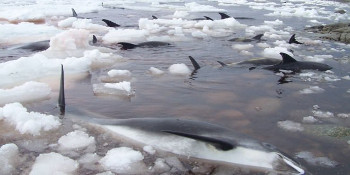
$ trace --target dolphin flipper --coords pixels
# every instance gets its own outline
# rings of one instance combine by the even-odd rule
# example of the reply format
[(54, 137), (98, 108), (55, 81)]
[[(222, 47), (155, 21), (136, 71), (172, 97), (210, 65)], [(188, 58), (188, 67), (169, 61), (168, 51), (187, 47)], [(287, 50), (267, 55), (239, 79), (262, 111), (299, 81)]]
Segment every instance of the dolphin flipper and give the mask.
[(74, 17), (78, 17), (78, 16), (75, 10), (74, 9), (73, 7), (72, 9), (72, 16)]
[(219, 12), (219, 13), (221, 17), (221, 19), (223, 19), (230, 18), (230, 16), (224, 13)]
[(60, 109), (61, 114), (59, 115), (64, 115), (65, 113), (65, 100), (64, 85), (64, 72), (63, 65), (61, 65), (61, 72), (60, 87), (59, 92), (58, 105)]
[(163, 132), (172, 134), (189, 138), (196, 140), (202, 141), (212, 145), (216, 148), (220, 150), (227, 151), (235, 148), (237, 146), (230, 143), (228, 141), (220, 140), (220, 139), (203, 136), (191, 134), (180, 132), (164, 130)]
[(304, 44), (296, 40), (295, 35), (294, 33), (289, 40), (288, 44), (289, 43), (290, 44), (294, 43), (295, 44)]
[(119, 27), (120, 25), (107, 19), (102, 19), (102, 21), (106, 23), (108, 27)]
[(201, 68), (197, 62), (193, 57), (189, 56), (189, 58), (191, 62), (195, 69), (196, 70), (200, 69)]

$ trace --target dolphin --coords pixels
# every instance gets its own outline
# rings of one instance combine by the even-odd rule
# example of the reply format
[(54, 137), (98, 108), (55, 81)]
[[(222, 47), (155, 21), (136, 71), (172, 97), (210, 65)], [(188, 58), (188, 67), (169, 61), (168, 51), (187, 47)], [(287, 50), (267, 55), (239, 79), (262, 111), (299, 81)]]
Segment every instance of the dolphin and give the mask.
[[(231, 18), (232, 17), (224, 13), (220, 12), (219, 11), (219, 15), (221, 16), (221, 19)], [(245, 17), (233, 17), (234, 19), (245, 20), (251, 20), (255, 18)]]
[(314, 62), (304, 61), (298, 61), (293, 58), (289, 55), (281, 52), (280, 55), (282, 56), (282, 60), (280, 63), (262, 68), (265, 69), (274, 71), (285, 70), (289, 70), (295, 72), (299, 72), (302, 70), (311, 70), (326, 71), (332, 69), (332, 67), (326, 64)]
[[(301, 175), (306, 173), (300, 164), (271, 144), (260, 142), (247, 136), (236, 133), (234, 130), (214, 124), (201, 121), (173, 118), (144, 118), (114, 119), (90, 118), (88, 121), (92, 124), (105, 129), (111, 132), (131, 140), (146, 145), (150, 145), (157, 149), (185, 156), (214, 161), (228, 163), (234, 166), (240, 166), (253, 169), (281, 174), (297, 174)], [(65, 107), (64, 84), (64, 76), (63, 65), (61, 65), (60, 91), (58, 101), (62, 115), (68, 116), (64, 112)], [(69, 116), (82, 118), (74, 115)], [(83, 116), (91, 115), (89, 114)]]
[(259, 42), (264, 40), (261, 39), (264, 34), (259, 34), (251, 38), (234, 38), (227, 41), (240, 42), (250, 42), (255, 41)]
[(50, 44), (50, 40), (44, 40), (42, 41), (33, 42), (29, 43), (16, 45), (9, 48), (8, 49), (10, 50), (21, 49), (33, 51), (42, 51), (48, 49), (50, 47), (49, 42)]
[(290, 44), (294, 44), (292, 43), (297, 44), (304, 44), (296, 40), (295, 35), (294, 33), (289, 40), (288, 43)]
[(150, 41), (148, 42), (143, 42), (138, 44), (134, 44), (125, 42), (118, 42), (117, 44), (122, 46), (121, 49), (122, 50), (135, 49), (133, 48), (139, 47), (150, 48), (162, 46), (169, 46), (170, 44), (170, 43), (158, 41)]
[(120, 25), (115, 23), (111, 21), (106, 19), (102, 19), (103, 23), (104, 21), (108, 27), (120, 27)]
[(242, 65), (251, 65), (256, 66), (269, 65), (273, 65), (277, 64), (281, 62), (281, 59), (267, 58), (254, 58), (256, 59), (251, 59), (238, 62), (234, 63), (227, 64), (220, 61), (216, 61), (222, 66), (225, 67), (225, 66)]

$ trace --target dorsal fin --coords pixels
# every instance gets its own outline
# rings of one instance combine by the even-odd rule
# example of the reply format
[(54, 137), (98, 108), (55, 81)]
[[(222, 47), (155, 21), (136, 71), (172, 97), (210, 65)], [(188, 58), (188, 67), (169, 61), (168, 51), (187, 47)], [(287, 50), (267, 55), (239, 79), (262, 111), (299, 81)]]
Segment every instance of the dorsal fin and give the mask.
[(123, 42), (119, 42), (116, 44), (122, 45), (121, 50), (125, 50), (132, 49), (138, 46), (138, 45), (133, 44), (131, 43)]
[(152, 19), (158, 19), (158, 17), (157, 17), (153, 15), (152, 14)]
[(92, 42), (93, 44), (97, 43), (97, 39), (95, 35), (93, 35), (93, 39)]
[(205, 16), (203, 17), (207, 20), (209, 20), (213, 21), (213, 19), (207, 16)]
[(221, 19), (223, 19), (230, 18), (230, 16), (224, 13), (219, 12), (219, 13), (221, 17)]
[(282, 57), (282, 64), (293, 63), (293, 62), (297, 62), (294, 58), (289, 55), (285, 53), (281, 52), (280, 54)]
[(58, 105), (60, 109), (61, 114), (59, 115), (64, 115), (65, 113), (65, 100), (64, 85), (64, 72), (63, 65), (61, 65), (61, 71), (60, 86), (59, 92)]
[(224, 67), (228, 65), (220, 61), (217, 61), (220, 65)]
[(73, 17), (78, 17), (78, 16), (75, 10), (74, 9), (73, 7), (72, 9), (72, 13)]
[(193, 57), (189, 56), (189, 58), (191, 62), (195, 69), (196, 70), (200, 69), (201, 68), (197, 62)]
[(108, 27), (119, 27), (120, 25), (115, 23), (111, 21), (106, 19), (102, 19), (103, 23), (104, 21)]
[(261, 39), (264, 34), (259, 34), (255, 36), (251, 39), (256, 40), (261, 40)]
[(227, 151), (235, 148), (237, 146), (232, 144), (226, 141), (215, 138), (203, 136), (191, 134), (181, 132), (173, 131), (169, 131), (165, 130), (161, 132), (163, 132), (172, 134), (189, 138), (200, 141), (205, 142), (212, 145), (216, 148), (220, 150)]
[(289, 42), (287, 43), (292, 44), (292, 43), (299, 44), (304, 44), (296, 40), (295, 35), (294, 33), (289, 40)]

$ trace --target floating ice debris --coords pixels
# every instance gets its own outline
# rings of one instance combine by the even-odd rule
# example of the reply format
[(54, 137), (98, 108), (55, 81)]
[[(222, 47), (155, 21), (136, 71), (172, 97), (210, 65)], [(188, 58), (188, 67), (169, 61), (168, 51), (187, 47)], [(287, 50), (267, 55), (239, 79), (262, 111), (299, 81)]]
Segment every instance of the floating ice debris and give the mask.
[(283, 25), (283, 21), (282, 21), (278, 19), (274, 20), (276, 21), (264, 21), (264, 24), (276, 26), (279, 25)]
[(328, 111), (326, 112), (318, 110), (313, 110), (312, 112), (315, 117), (324, 118), (333, 118), (334, 116), (334, 114), (333, 113)]
[(277, 122), (278, 127), (279, 127), (285, 130), (295, 132), (299, 131), (303, 131), (304, 129), (304, 127), (299, 123), (288, 120), (284, 121), (281, 121)]
[(318, 121), (315, 117), (311, 116), (306, 116), (308, 117), (303, 117), (303, 121), (302, 119), (303, 123), (314, 123)]
[(350, 76), (348, 75), (341, 77), (346, 80), (350, 80)]
[(127, 147), (118, 147), (120, 148), (115, 148), (108, 151), (105, 156), (98, 162), (107, 170), (109, 170), (116, 173), (127, 174), (140, 174), (144, 173), (144, 169), (146, 168), (143, 162), (141, 161), (145, 158), (144, 157), (140, 152)]
[(107, 27), (102, 25), (92, 23), (92, 19), (82, 19), (74, 17), (69, 17), (71, 18), (68, 18), (58, 22), (58, 27), (65, 28), (66, 28), (85, 29), (91, 31), (95, 31), (99, 32), (104, 31), (108, 31), (110, 28)]
[(326, 167), (334, 167), (339, 164), (337, 162), (326, 157), (316, 157), (310, 152), (303, 151), (296, 154), (296, 157), (303, 159), (307, 162), (312, 165)]
[(62, 32), (58, 34), (50, 39), (50, 48), (47, 50), (64, 51), (71, 50), (84, 49), (88, 47), (90, 38), (89, 37), (89, 31), (82, 29), (70, 29), (70, 30)]
[(153, 167), (152, 168), (153, 172), (157, 173), (161, 173), (169, 171), (170, 169), (169, 165), (167, 164), (165, 160), (161, 158), (157, 158), (155, 162)]
[(285, 53), (289, 55), (293, 55), (292, 53), (288, 51), (288, 48), (282, 47), (276, 46), (278, 47), (270, 48), (272, 47), (266, 48), (264, 49), (263, 53), (262, 53), (264, 57), (271, 58), (281, 59), (281, 55), (280, 54), (281, 52)]
[(238, 50), (246, 50), (250, 49), (254, 47), (254, 45), (250, 44), (235, 44), (231, 46), (233, 47), (231, 48)]
[(143, 150), (148, 153), (152, 155), (155, 154), (156, 150), (151, 146), (149, 145), (147, 145), (143, 147)]
[(136, 45), (138, 42), (145, 41), (147, 36), (149, 35), (149, 32), (145, 30), (129, 29), (111, 29), (113, 30), (109, 30), (109, 32), (101, 39), (107, 44), (111, 44), (121, 42), (137, 42)]
[(182, 63), (179, 64), (175, 64), (171, 65), (168, 69), (171, 74), (180, 75), (189, 75), (191, 72), (191, 70), (187, 67), (188, 66)]
[(334, 57), (331, 55), (316, 55), (312, 56), (309, 56), (305, 57), (305, 61), (320, 62), (325, 62), (323, 61), (331, 59)]
[(0, 104), (4, 104), (16, 102), (28, 102), (37, 101), (49, 98), (50, 92), (51, 94), (51, 89), (47, 84), (38, 82), (31, 81), (23, 84), (19, 86), (14, 87), (10, 89), (0, 89)]
[(27, 109), (24, 107), (19, 103), (10, 103), (12, 104), (7, 104), (2, 108), (0, 108), (0, 120), (3, 120), (8, 123), (16, 127), (16, 131), (17, 130), (22, 134), (30, 134), (35, 136), (40, 134), (43, 131), (49, 131), (55, 129), (57, 129), (61, 124), (61, 123), (58, 117), (50, 115), (43, 114), (35, 112), (27, 112)]
[(76, 130), (75, 130), (59, 138), (58, 142), (60, 150), (74, 150), (83, 149), (87, 147), (95, 147), (95, 141), (94, 137), (90, 136), (86, 133), (82, 131)]
[(313, 105), (313, 109), (316, 110), (320, 109), (319, 105)]
[(121, 81), (123, 82), (115, 83), (109, 83), (93, 84), (93, 89), (94, 93), (98, 94), (102, 94), (119, 95), (124, 95), (129, 96), (134, 95), (135, 92), (131, 89), (131, 83), (127, 81)]
[(16, 168), (16, 167), (19, 162), (20, 156), (19, 158), (19, 153), (18, 148), (15, 144), (11, 143), (7, 144), (5, 144), (0, 147), (0, 170), (1, 174), (5, 175), (9, 175), (16, 174), (12, 172), (17, 169)]
[(129, 77), (131, 76), (131, 72), (128, 70), (117, 70), (113, 69), (107, 72), (108, 76), (113, 77), (119, 77), (117, 76), (122, 77)]
[(349, 118), (350, 117), (350, 113), (348, 114), (344, 113), (340, 113), (336, 115), (338, 116), (336, 117), (343, 118)]
[(75, 174), (79, 166), (78, 162), (62, 155), (58, 153), (52, 152), (51, 153), (41, 154), (37, 157), (31, 171), (28, 175), (35, 175), (52, 174), (71, 175)]
[(299, 91), (299, 93), (304, 94), (310, 94), (321, 93), (325, 91), (325, 90), (321, 88), (318, 86), (311, 86), (308, 88), (306, 88)]
[(149, 70), (150, 73), (154, 75), (160, 75), (164, 74), (164, 71), (161, 70), (157, 68), (153, 67), (152, 66)]
[(324, 72), (308, 72), (300, 73), (299, 76), (300, 76), (302, 80), (307, 81), (313, 81), (322, 82), (326, 81), (331, 82), (338, 81), (340, 80), (337, 76), (332, 73), (328, 71)]
[(345, 92), (350, 93), (350, 89), (349, 89)]

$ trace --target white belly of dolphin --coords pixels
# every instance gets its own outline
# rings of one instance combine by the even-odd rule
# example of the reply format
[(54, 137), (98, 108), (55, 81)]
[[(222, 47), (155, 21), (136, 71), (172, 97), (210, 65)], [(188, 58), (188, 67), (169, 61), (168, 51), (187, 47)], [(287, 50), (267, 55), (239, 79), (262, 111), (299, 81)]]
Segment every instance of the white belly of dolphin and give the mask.
[(241, 147), (240, 146), (228, 151), (219, 150), (212, 146), (203, 142), (198, 141), (184, 137), (163, 133), (146, 132), (142, 130), (135, 129), (130, 127), (122, 126), (107, 125), (103, 125), (103, 127), (117, 134), (132, 140), (139, 142), (146, 145), (150, 145), (156, 148), (161, 150), (170, 152), (181, 155), (210, 160), (220, 161), (227, 162), (239, 165), (251, 166), (264, 169), (269, 169), (273, 170), (273, 164), (277, 162), (278, 156), (275, 152), (267, 152)]

